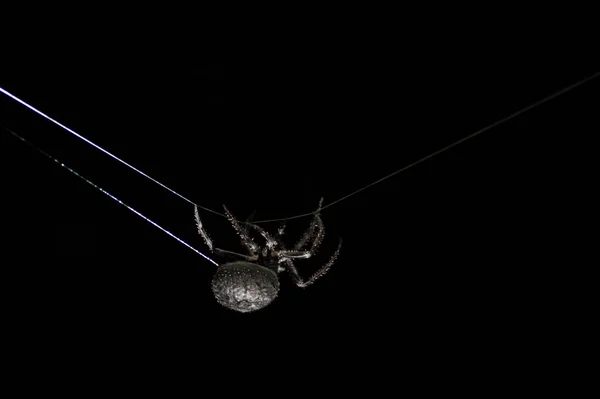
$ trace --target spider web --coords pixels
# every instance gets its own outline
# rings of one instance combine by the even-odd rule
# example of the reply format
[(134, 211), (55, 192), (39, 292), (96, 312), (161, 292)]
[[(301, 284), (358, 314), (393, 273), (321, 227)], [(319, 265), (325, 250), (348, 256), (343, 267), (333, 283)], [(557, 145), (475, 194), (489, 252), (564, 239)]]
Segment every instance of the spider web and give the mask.
[[(520, 109), (493, 123), (445, 146), (407, 165), (337, 199), (322, 206), (319, 211), (326, 210), (334, 205), (366, 190), (407, 170), (484, 133), (541, 105), (566, 93), (598, 77), (600, 73), (596, 73), (553, 93), (525, 107)], [(187, 202), (199, 208), (222, 217), (227, 217), (223, 213), (201, 206), (135, 167), (132, 163), (127, 162), (58, 121), (59, 118), (53, 118), (1, 87), (0, 92), (12, 100), (50, 122), (97, 150), (130, 169), (141, 176)], [(57, 163), (113, 199), (166, 233), (198, 253), (210, 261), (217, 264), (206, 256), (156, 223), (147, 218), (141, 213), (130, 207), (120, 200), (82, 176), (53, 157), (32, 144), (30, 145)], [(267, 219), (252, 221), (256, 224), (296, 219), (311, 216), (316, 213), (313, 211), (282, 218)], [(11, 130), (10, 133), (22, 140), (27, 141)]]

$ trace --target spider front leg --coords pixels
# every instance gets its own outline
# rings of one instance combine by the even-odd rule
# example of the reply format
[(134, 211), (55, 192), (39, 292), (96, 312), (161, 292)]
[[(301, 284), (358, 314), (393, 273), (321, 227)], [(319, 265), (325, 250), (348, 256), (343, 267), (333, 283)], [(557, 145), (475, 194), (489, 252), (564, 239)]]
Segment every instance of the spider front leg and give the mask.
[(311, 247), (308, 251), (311, 255), (314, 255), (323, 240), (325, 230), (323, 222), (320, 216), (320, 210), (322, 206), (323, 198), (321, 198), (319, 202), (319, 206), (309, 227), (301, 238), (294, 247), (294, 251), (300, 251), (308, 243), (311, 238), (314, 238)]
[(266, 246), (270, 249), (274, 249), (278, 245), (278, 241), (271, 236), (270, 234), (260, 227), (254, 224), (248, 224), (248, 225), (257, 231), (262, 235), (266, 242)]
[(212, 253), (213, 249), (213, 245), (212, 241), (207, 233), (204, 229), (199, 215), (198, 208), (197, 206), (194, 207), (195, 213), (195, 217), (198, 230), (199, 234), (203, 237), (205, 243), (209, 248)]
[(250, 256), (242, 254), (232, 251), (225, 250), (218, 248), (214, 248), (214, 253), (221, 255), (221, 256), (239, 260), (240, 259), (250, 262), (254, 262), (257, 260), (257, 256)]
[(318, 279), (327, 273), (339, 255), (342, 243), (341, 238), (337, 248), (337, 249), (327, 263), (322, 267), (306, 281), (300, 276), (290, 257), (282, 256), (284, 263), (291, 274), (293, 279), (297, 286), (303, 288), (307, 287), (312, 284)]
[(224, 210), (227, 217), (237, 233), (241, 240), (244, 246), (250, 255), (255, 256), (259, 247), (252, 239), (249, 235), (247, 229), (243, 226), (239, 224), (237, 220), (225, 206), (223, 205)]
[(214, 248), (213, 243), (207, 232), (204, 230), (199, 214), (197, 206), (195, 206), (195, 217), (198, 230), (199, 234), (203, 237), (205, 244), (209, 247), (210, 251), (226, 257), (245, 260), (250, 262), (256, 260), (256, 256), (249, 256), (241, 254), (231, 251), (223, 250), (219, 248)]

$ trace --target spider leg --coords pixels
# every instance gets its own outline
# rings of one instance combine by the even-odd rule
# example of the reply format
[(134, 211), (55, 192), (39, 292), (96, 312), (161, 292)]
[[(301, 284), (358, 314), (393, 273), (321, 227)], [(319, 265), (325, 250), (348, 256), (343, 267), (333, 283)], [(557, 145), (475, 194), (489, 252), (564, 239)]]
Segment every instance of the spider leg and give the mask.
[(283, 250), (279, 250), (281, 251), (277, 251), (277, 254), (283, 258), (298, 259), (307, 259), (311, 257), (312, 255), (309, 251), (305, 251)]
[(320, 213), (319, 211), (322, 205), (323, 199), (322, 197), (319, 202), (319, 205), (312, 221), (309, 227), (301, 238), (294, 247), (295, 251), (301, 250), (314, 235), (315, 237), (310, 252), (314, 254), (321, 243), (323, 239), (324, 235), (324, 225), (320, 217)]
[(267, 247), (271, 249), (278, 245), (278, 241), (273, 238), (270, 234), (260, 227), (254, 224), (247, 224), (251, 227), (259, 232), (263, 237), (266, 241)]
[(325, 232), (325, 228), (322, 220), (319, 214), (315, 214), (310, 226), (304, 235), (299, 242), (295, 245), (294, 250), (299, 251), (305, 246), (310, 239), (314, 237), (313, 241), (309, 250), (307, 251), (312, 254), (316, 253), (317, 250), (323, 240)]
[(291, 259), (285, 257), (283, 261), (293, 278), (297, 286), (303, 288), (307, 287), (312, 284), (318, 279), (327, 273), (339, 255), (342, 243), (341, 238), (336, 250), (327, 263), (322, 267), (306, 281), (300, 276), (298, 272)]
[(204, 229), (201, 221), (200, 218), (197, 206), (195, 206), (195, 217), (198, 230), (198, 231), (203, 238), (205, 243), (209, 248), (212, 252), (213, 250), (213, 245), (212, 241), (205, 230)]
[(315, 254), (318, 248), (322, 242), (324, 237), (325, 232), (325, 228), (322, 220), (318, 214), (315, 216), (317, 227), (317, 232), (312, 243), (311, 247), (309, 251), (311, 254)]
[(224, 211), (227, 217), (241, 239), (243, 246), (248, 250), (251, 255), (256, 255), (256, 252), (259, 248), (249, 235), (247, 229), (239, 224), (235, 218), (223, 204)]
[(237, 259), (241, 259), (249, 262), (253, 262), (257, 260), (257, 256), (249, 256), (235, 252), (221, 249), (219, 248), (215, 248), (213, 253), (216, 253), (222, 256)]

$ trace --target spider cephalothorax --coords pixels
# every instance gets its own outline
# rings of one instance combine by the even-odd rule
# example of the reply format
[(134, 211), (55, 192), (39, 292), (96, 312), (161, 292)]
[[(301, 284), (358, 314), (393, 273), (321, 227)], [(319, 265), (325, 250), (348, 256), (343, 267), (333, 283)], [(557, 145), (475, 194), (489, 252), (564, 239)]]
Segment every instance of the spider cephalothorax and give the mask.
[[(286, 249), (281, 239), (285, 228), (283, 224), (273, 236), (257, 225), (249, 222), (241, 223), (224, 207), (226, 215), (239, 236), (248, 255), (242, 254), (213, 247), (212, 241), (203, 227), (196, 207), (195, 214), (198, 230), (207, 245), (213, 253), (238, 260), (220, 265), (215, 273), (212, 282), (212, 290), (217, 300), (221, 305), (240, 312), (249, 312), (263, 308), (273, 301), (277, 295), (279, 290), (278, 273), (284, 270), (288, 270), (297, 286), (306, 287), (312, 284), (327, 272), (338, 256), (341, 246), (341, 239), (336, 250), (327, 263), (312, 276), (308, 280), (304, 280), (299, 274), (293, 262), (294, 259), (307, 259), (315, 254), (324, 237), (324, 226), (318, 211), (322, 203), (322, 198), (319, 207), (309, 227), (292, 249)], [(258, 245), (250, 235), (250, 229), (261, 235), (265, 245)]]

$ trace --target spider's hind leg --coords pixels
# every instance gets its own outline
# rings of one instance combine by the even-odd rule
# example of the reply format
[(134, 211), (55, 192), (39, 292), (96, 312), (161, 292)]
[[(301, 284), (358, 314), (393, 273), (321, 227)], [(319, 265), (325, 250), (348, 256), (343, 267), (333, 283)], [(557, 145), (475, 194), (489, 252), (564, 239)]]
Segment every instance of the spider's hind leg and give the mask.
[(338, 246), (336, 250), (327, 263), (323, 266), (314, 274), (306, 281), (300, 276), (295, 266), (290, 258), (285, 258), (283, 261), (291, 274), (293, 279), (297, 286), (303, 288), (307, 287), (312, 284), (318, 279), (327, 273), (339, 255), (342, 243), (342, 240), (340, 239)]

